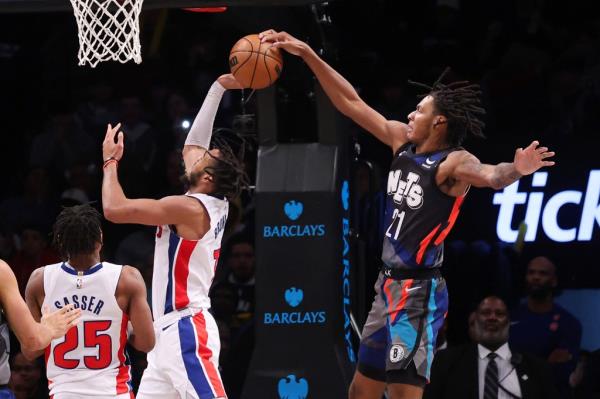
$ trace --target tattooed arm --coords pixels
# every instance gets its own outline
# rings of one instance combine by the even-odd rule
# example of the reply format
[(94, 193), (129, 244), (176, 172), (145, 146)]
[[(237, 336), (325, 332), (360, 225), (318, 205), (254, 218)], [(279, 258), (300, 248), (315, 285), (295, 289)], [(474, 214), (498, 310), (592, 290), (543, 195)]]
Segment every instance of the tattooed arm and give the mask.
[(463, 182), (478, 187), (489, 187), (499, 190), (511, 184), (523, 176), (531, 174), (544, 166), (552, 166), (556, 162), (544, 160), (547, 158), (554, 156), (555, 152), (550, 152), (547, 147), (538, 147), (540, 142), (534, 141), (525, 149), (520, 148), (516, 150), (515, 154), (514, 161), (510, 163), (502, 163), (495, 165), (483, 164), (474, 156), (466, 151), (451, 174), (451, 177), (457, 181)]

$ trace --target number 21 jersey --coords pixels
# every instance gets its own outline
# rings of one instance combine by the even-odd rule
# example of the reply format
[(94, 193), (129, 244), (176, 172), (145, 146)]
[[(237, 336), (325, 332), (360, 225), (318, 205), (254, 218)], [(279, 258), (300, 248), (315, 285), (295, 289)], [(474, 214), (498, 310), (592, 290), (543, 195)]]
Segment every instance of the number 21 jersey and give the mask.
[(458, 197), (448, 196), (439, 189), (436, 182), (436, 173), (439, 165), (451, 152), (462, 148), (452, 148), (432, 152), (415, 154), (415, 144), (407, 143), (398, 150), (393, 159), (388, 176), (384, 228), (385, 226), (382, 260), (386, 267), (404, 269), (418, 269), (440, 267), (443, 260), (443, 241), (454, 225), (466, 193)]

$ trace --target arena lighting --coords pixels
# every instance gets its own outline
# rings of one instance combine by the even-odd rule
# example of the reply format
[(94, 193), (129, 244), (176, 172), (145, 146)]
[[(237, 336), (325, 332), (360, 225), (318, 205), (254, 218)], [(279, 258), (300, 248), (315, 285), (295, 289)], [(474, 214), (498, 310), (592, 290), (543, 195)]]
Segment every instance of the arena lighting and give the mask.
[(189, 120), (183, 120), (181, 124), (181, 126), (183, 129), (187, 129), (190, 128), (191, 125)]
[[(600, 170), (590, 170), (585, 192), (574, 190), (565, 190), (552, 195), (544, 204), (544, 191), (519, 192), (519, 181), (508, 186), (501, 192), (494, 194), (493, 204), (500, 206), (497, 222), (497, 234), (499, 239), (506, 242), (515, 242), (518, 235), (518, 230), (512, 229), (514, 209), (519, 205), (526, 205), (525, 220), (527, 231), (525, 235), (525, 241), (530, 242), (536, 239), (540, 220), (544, 232), (549, 239), (556, 242), (568, 242), (577, 241), (584, 242), (592, 240), (592, 234), (597, 222), (600, 227)], [(558, 214), (564, 205), (583, 207), (580, 220), (571, 220), (569, 226), (559, 226), (558, 221)], [(548, 172), (538, 172), (533, 175), (532, 184), (532, 189), (545, 187), (548, 179)]]

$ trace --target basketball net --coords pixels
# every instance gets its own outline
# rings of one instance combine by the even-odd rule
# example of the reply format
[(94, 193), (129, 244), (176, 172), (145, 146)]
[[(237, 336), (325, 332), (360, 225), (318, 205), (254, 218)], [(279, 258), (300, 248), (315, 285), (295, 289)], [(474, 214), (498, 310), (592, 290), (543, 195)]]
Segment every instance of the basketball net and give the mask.
[(141, 49), (139, 37), (139, 18), (142, 7), (143, 0), (70, 0), (74, 11), (78, 27), (79, 47), (78, 57), (80, 66), (88, 64), (93, 68), (100, 62), (111, 60), (124, 63), (132, 59), (137, 63), (141, 63)]

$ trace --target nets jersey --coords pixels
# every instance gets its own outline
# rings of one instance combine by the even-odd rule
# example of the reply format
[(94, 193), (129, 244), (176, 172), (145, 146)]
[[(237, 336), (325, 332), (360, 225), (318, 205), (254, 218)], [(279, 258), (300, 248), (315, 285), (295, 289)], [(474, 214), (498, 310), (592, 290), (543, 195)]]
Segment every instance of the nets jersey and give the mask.
[(64, 337), (53, 340), (46, 350), (47, 373), (50, 395), (68, 394), (74, 396), (114, 397), (123, 394), (132, 393), (129, 361), (125, 351), (128, 317), (120, 308), (114, 296), (123, 266), (103, 262), (80, 274), (67, 264), (63, 263), (44, 266), (44, 286), (45, 296), (44, 303), (53, 311), (70, 303), (82, 310), (82, 316), (77, 326), (71, 328)]
[(386, 208), (384, 223), (385, 231), (382, 255), (382, 261), (390, 268), (410, 269), (440, 267), (443, 260), (443, 241), (454, 225), (465, 196), (451, 197), (442, 192), (437, 185), (435, 178), (439, 164), (452, 152), (461, 148), (454, 148), (426, 153), (416, 154), (414, 144), (407, 143), (397, 151), (391, 165), (387, 183)]
[(154, 320), (158, 320), (162, 316), (171, 312), (189, 307), (204, 308), (210, 308), (209, 291), (214, 275), (220, 252), (221, 241), (228, 213), (228, 201), (208, 195), (196, 193), (187, 195), (200, 201), (205, 208), (210, 218), (210, 230), (199, 240), (187, 240), (178, 236), (173, 226), (166, 225), (158, 226), (155, 241), (154, 268), (152, 286), (152, 303)]
[(0, 385), (5, 385), (9, 382), (11, 373), (9, 363), (10, 347), (10, 343), (8, 325), (5, 319), (5, 316), (1, 307), (0, 308)]

